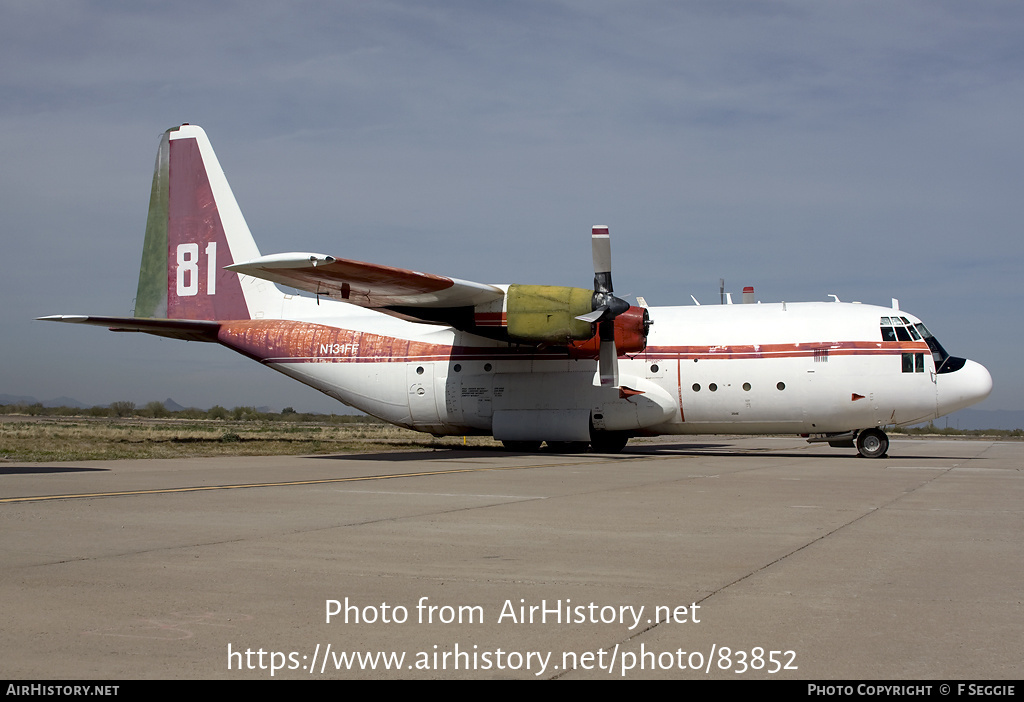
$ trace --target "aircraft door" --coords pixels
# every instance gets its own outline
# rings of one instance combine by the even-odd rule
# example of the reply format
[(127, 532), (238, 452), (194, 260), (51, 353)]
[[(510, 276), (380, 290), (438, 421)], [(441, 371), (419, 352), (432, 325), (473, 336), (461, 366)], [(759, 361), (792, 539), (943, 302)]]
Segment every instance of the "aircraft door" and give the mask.
[(425, 426), (438, 425), (440, 421), (435, 396), (434, 369), (433, 364), (424, 362), (407, 364), (407, 380), (409, 409), (413, 426)]

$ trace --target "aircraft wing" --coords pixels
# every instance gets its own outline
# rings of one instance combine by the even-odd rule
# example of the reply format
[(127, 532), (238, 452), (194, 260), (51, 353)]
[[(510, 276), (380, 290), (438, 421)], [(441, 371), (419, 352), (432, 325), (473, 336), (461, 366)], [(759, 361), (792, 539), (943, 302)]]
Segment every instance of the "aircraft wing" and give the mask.
[(110, 331), (121, 332), (142, 332), (164, 337), (185, 340), (209, 342), (216, 342), (220, 325), (218, 321), (123, 317), (80, 315), (52, 315), (36, 318), (42, 321), (53, 321), (107, 327)]
[(227, 266), (228, 270), (277, 283), (315, 294), (329, 296), (366, 308), (403, 308), (412, 307), (445, 308), (470, 307), (501, 299), (505, 292), (498, 287), (404, 269), (338, 258), (321, 254), (293, 252), (266, 256)]

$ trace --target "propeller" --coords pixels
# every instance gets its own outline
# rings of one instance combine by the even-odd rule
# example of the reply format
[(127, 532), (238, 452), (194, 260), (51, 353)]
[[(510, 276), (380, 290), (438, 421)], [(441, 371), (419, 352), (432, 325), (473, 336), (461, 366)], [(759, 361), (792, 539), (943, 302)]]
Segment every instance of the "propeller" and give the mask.
[(607, 226), (593, 226), (592, 231), (592, 248), (595, 276), (592, 303), (593, 311), (585, 315), (579, 315), (577, 319), (598, 324), (598, 333), (600, 341), (599, 362), (600, 381), (602, 386), (616, 387), (619, 385), (614, 323), (616, 317), (629, 309), (629, 305), (626, 301), (614, 296), (612, 283), (610, 237)]

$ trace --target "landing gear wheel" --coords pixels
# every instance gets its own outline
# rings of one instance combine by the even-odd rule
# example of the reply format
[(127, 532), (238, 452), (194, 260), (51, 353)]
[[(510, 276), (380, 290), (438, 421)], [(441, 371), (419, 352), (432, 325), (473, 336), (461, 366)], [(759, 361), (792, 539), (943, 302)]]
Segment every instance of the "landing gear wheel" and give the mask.
[(541, 445), (541, 441), (501, 441), (505, 449), (512, 452), (527, 453), (534, 453), (538, 451)]
[(881, 430), (874, 428), (869, 428), (861, 431), (858, 435), (856, 441), (856, 448), (861, 456), (867, 458), (880, 458), (885, 456), (889, 445), (889, 441), (887, 435)]
[(591, 448), (594, 453), (618, 453), (622, 451), (630, 438), (628, 432), (593, 431), (591, 435)]

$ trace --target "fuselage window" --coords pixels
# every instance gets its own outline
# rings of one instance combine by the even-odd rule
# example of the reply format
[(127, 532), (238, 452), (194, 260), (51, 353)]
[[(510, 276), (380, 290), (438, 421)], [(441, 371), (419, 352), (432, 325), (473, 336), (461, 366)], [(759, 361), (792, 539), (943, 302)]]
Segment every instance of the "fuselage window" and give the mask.
[(696, 383), (695, 382), (692, 386), (692, 390), (695, 392), (699, 392), (701, 388), (700, 384)]

